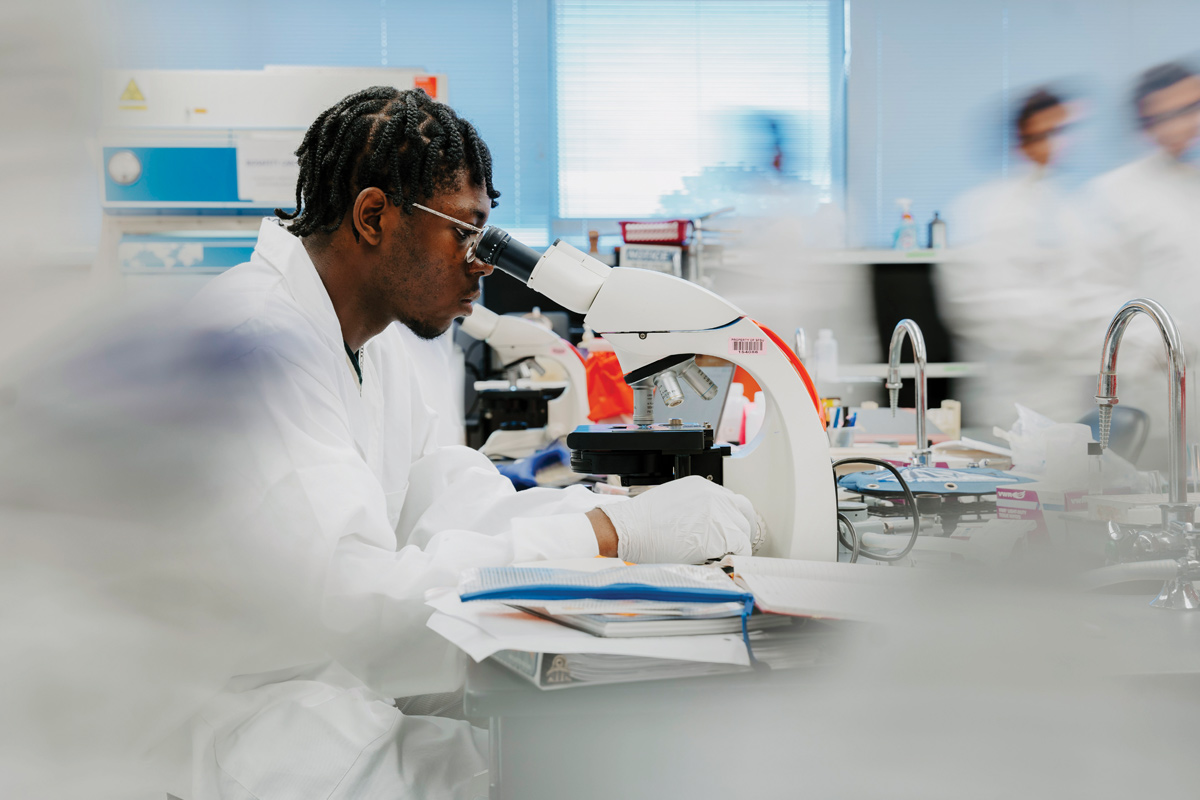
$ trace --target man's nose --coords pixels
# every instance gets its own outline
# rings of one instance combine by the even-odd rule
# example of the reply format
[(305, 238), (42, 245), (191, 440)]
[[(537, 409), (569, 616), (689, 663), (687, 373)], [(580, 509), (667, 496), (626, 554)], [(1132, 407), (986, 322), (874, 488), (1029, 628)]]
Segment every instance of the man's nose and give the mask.
[(469, 275), (481, 277), (488, 277), (494, 270), (493, 266), (485, 263), (477, 258), (468, 264)]

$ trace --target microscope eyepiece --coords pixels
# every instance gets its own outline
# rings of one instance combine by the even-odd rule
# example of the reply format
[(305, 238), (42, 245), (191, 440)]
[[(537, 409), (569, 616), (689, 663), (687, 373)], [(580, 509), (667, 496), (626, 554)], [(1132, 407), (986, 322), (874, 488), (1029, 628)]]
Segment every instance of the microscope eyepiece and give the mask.
[(523, 283), (527, 283), (532, 272), (543, 255), (510, 237), (509, 233), (496, 227), (490, 226), (483, 231), (475, 248), (475, 259), (512, 275)]

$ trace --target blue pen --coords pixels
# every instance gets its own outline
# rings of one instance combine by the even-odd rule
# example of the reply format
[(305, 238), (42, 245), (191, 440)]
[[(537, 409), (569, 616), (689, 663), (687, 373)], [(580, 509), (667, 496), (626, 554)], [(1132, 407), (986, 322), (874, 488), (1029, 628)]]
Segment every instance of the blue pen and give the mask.
[(856, 412), (849, 416), (848, 427), (854, 427), (856, 423), (857, 414)]

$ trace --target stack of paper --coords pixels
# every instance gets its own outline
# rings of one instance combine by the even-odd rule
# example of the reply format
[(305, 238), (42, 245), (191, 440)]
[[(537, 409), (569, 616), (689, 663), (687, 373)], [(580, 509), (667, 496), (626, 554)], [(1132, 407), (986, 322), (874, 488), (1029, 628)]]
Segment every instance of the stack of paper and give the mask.
[(426, 596), (427, 604), (436, 610), (427, 624), (477, 661), (491, 657), (543, 688), (706, 675), (749, 668), (748, 641), (757, 659), (777, 669), (819, 662), (832, 642), (830, 627), (814, 621), (794, 624), (791, 617), (760, 613), (750, 619), (748, 638), (742, 637), (742, 618), (752, 598), (763, 611), (778, 614), (856, 620), (876, 620), (889, 608), (895, 592), (913, 584), (910, 572), (845, 564), (733, 556), (731, 562), (741, 586), (717, 568), (676, 565), (623, 566), (592, 572), (530, 568), (502, 568), (465, 571), (459, 590), (433, 590)]
[[(534, 615), (601, 637), (630, 637), (735, 633), (743, 631), (743, 620), (751, 613), (753, 598), (718, 568), (686, 565), (625, 565), (600, 572), (530, 567), (483, 568), (464, 571), (459, 590), (461, 601), (503, 600)], [(755, 619), (755, 629), (770, 624)]]
[[(533, 615), (597, 636), (611, 637), (679, 636), (727, 633), (741, 633), (742, 617), (739, 609), (736, 616), (725, 615), (717, 617), (702, 615), (680, 617), (676, 615), (657, 615), (653, 613), (574, 613), (552, 612), (544, 608), (532, 606), (515, 606)], [(763, 630), (790, 624), (787, 619), (769, 615), (755, 614), (747, 620), (748, 631)]]
[(501, 603), (462, 603), (455, 590), (441, 589), (427, 593), (426, 603), (436, 611), (427, 623), (430, 628), (455, 644), (475, 660), (479, 661), (501, 650), (508, 649), (539, 653), (596, 653), (742, 665), (750, 664), (741, 634), (623, 638), (603, 638), (541, 619)]

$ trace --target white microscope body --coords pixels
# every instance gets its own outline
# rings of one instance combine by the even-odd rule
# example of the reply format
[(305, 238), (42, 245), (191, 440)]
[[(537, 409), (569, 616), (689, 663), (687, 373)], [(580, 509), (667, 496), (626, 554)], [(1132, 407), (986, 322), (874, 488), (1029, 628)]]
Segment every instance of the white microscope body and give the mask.
[[(516, 431), (494, 430), (480, 449), (485, 455), (517, 458), (531, 455), (588, 421), (589, 407), (585, 366), (581, 356), (571, 344), (541, 325), (519, 317), (498, 314), (479, 304), (475, 304), (471, 315), (463, 319), (460, 325), (462, 331), (473, 338), (483, 341), (496, 352), (505, 367), (529, 358), (549, 361), (558, 365), (567, 377), (562, 393), (547, 402), (547, 425), (543, 428)], [(537, 385), (562, 385), (533, 381)]]
[(610, 342), (626, 375), (666, 358), (683, 354), (719, 356), (744, 368), (761, 384), (769, 406), (759, 435), (724, 460), (724, 486), (749, 498), (767, 523), (768, 538), (760, 555), (822, 561), (837, 561), (836, 498), (827, 435), (820, 420), (815, 393), (802, 376), (802, 368), (775, 339), (732, 304), (705, 288), (677, 277), (647, 270), (611, 268), (570, 245), (557, 242), (539, 256), (497, 230), (503, 242), (484, 233), (477, 256), (527, 282), (528, 286), (572, 310), (585, 314), (585, 323)]

